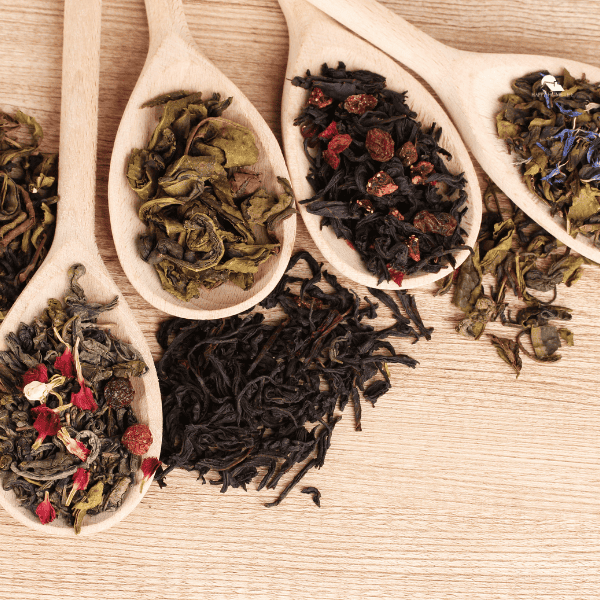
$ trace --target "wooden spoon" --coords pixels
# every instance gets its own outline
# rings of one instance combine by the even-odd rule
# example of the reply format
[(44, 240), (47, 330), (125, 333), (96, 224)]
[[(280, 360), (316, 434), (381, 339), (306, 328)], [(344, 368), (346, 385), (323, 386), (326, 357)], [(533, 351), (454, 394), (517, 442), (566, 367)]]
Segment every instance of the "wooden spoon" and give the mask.
[(264, 298), (276, 285), (286, 268), (293, 248), (296, 225), (295, 214), (277, 227), (275, 233), (281, 244), (281, 252), (261, 265), (250, 290), (244, 291), (229, 282), (213, 290), (203, 290), (200, 297), (189, 302), (180, 301), (162, 288), (154, 267), (142, 260), (136, 246), (137, 237), (146, 230), (138, 215), (139, 199), (129, 186), (125, 175), (128, 158), (133, 148), (145, 146), (157, 122), (157, 111), (140, 108), (144, 102), (161, 94), (182, 89), (202, 92), (204, 97), (209, 97), (216, 91), (223, 97), (233, 96), (233, 103), (222, 116), (250, 128), (254, 132), (260, 158), (254, 169), (262, 174), (262, 183), (266, 189), (282, 191), (276, 180), (277, 176), (289, 178), (281, 150), (273, 134), (256, 109), (234, 84), (223, 75), (195, 46), (185, 20), (181, 0), (145, 0), (150, 32), (150, 42), (147, 60), (124, 113), (117, 134), (111, 160), (108, 191), (111, 226), (118, 255), (123, 268), (132, 284), (147, 301), (159, 309), (173, 315), (194, 319), (213, 319), (233, 315), (251, 307)]
[[(95, 174), (97, 141), (100, 37), (102, 0), (65, 0), (60, 143), (59, 148), (58, 215), (54, 241), (48, 256), (8, 313), (0, 328), (0, 349), (7, 350), (5, 335), (17, 330), (21, 322), (29, 323), (46, 308), (48, 298), (63, 298), (68, 286), (67, 271), (75, 263), (84, 264), (87, 273), (80, 282), (90, 300), (105, 303), (120, 295), (117, 307), (104, 315), (104, 320), (116, 324), (110, 328), (114, 335), (134, 345), (142, 355), (150, 370), (142, 378), (134, 378), (135, 398), (133, 407), (138, 420), (151, 428), (154, 440), (149, 452), (149, 456), (159, 456), (162, 437), (162, 408), (158, 381), (151, 353), (129, 307), (103, 264), (96, 245), (94, 228)], [(23, 524), (49, 534), (74, 537), (74, 529), (60, 518), (42, 526), (37, 516), (19, 505), (14, 492), (0, 489), (0, 502), (9, 513)], [(101, 531), (120, 521), (137, 506), (150, 484), (145, 485), (141, 494), (139, 481), (128, 490), (120, 509), (86, 517), (80, 536)]]
[[(343, 28), (334, 21), (302, 0), (278, 0), (287, 21), (290, 39), (289, 54), (282, 104), (282, 130), (285, 153), (297, 200), (313, 197), (314, 192), (306, 178), (310, 165), (305, 155), (300, 128), (293, 125), (294, 119), (299, 115), (307, 100), (307, 91), (291, 85), (290, 80), (297, 75), (303, 76), (308, 68), (314, 74), (320, 73), (322, 63), (334, 66), (341, 60), (350, 69), (366, 69), (386, 76), (388, 88), (401, 92), (408, 91), (407, 102), (426, 128), (434, 122), (443, 129), (439, 144), (454, 156), (447, 164), (451, 173), (464, 172), (467, 181), (468, 211), (461, 224), (467, 233), (466, 244), (471, 246), (475, 243), (481, 222), (482, 206), (481, 194), (475, 170), (461, 138), (443, 109), (419, 82), (388, 57)], [(328, 262), (344, 275), (361, 284), (382, 289), (399, 289), (398, 285), (392, 281), (377, 285), (377, 278), (366, 269), (358, 253), (350, 248), (343, 239), (338, 239), (330, 227), (320, 228), (321, 217), (308, 212), (304, 205), (299, 205), (299, 210), (314, 241)], [(413, 288), (425, 285), (443, 277), (453, 270), (448, 266), (435, 273), (422, 273), (404, 277), (401, 288)], [(460, 265), (470, 255), (466, 249), (455, 253), (456, 264)]]
[(551, 217), (549, 205), (529, 191), (522, 179), (519, 168), (513, 164), (514, 157), (508, 154), (505, 142), (497, 137), (495, 116), (501, 108), (500, 96), (511, 91), (511, 81), (536, 70), (547, 70), (553, 74), (561, 74), (564, 67), (577, 79), (583, 74), (591, 81), (600, 81), (600, 68), (576, 61), (542, 56), (474, 53), (451, 48), (428, 36), (374, 0), (307, 0), (312, 4), (411, 69), (424, 78), (439, 95), (466, 143), (482, 167), (510, 199), (552, 235), (581, 254), (600, 263), (600, 248), (594, 247), (592, 239), (579, 235), (573, 239), (567, 232), (564, 219), (559, 216)]

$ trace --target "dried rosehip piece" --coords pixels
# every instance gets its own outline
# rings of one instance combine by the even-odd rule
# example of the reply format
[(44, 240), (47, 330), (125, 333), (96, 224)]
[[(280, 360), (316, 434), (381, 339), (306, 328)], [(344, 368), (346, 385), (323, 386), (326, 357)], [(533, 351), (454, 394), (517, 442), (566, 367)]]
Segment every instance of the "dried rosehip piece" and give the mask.
[(136, 424), (131, 426), (126, 430), (121, 439), (122, 445), (135, 455), (141, 456), (147, 452), (153, 443), (153, 438), (149, 427), (144, 424)]
[(402, 145), (402, 147), (398, 150), (397, 155), (400, 159), (403, 165), (406, 167), (410, 166), (418, 160), (418, 154), (416, 148), (412, 142), (408, 141)]
[(414, 217), (413, 226), (425, 233), (434, 233), (449, 236), (454, 232), (457, 226), (457, 220), (448, 213), (441, 213), (433, 214), (427, 211), (421, 211)]
[(359, 95), (353, 95), (348, 97), (344, 103), (344, 107), (348, 112), (359, 115), (362, 115), (369, 110), (371, 110), (377, 106), (377, 100), (374, 96), (367, 94), (361, 94)]
[(376, 196), (381, 197), (392, 193), (398, 189), (398, 187), (387, 173), (380, 171), (371, 178), (368, 181), (366, 186), (367, 192)]
[(381, 162), (386, 162), (392, 159), (394, 155), (394, 142), (392, 136), (387, 132), (378, 128), (373, 128), (367, 132), (365, 145), (372, 159)]
[(333, 103), (333, 99), (324, 95), (323, 91), (319, 88), (315, 87), (312, 91), (308, 101), (309, 104), (316, 106), (319, 108), (323, 108)]

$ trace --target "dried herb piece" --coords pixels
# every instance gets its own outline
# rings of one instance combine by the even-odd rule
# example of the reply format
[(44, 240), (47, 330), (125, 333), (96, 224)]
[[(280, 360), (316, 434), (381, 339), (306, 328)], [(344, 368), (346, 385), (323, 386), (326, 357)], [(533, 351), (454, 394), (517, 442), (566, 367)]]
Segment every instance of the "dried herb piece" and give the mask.
[(40, 152), (40, 147), (43, 137), (43, 130), (36, 119), (18, 110), (13, 116), (0, 111), (0, 323), (5, 317), (7, 312), (45, 258), (53, 240), (58, 197), (56, 193), (58, 155)]
[(204, 102), (200, 93), (175, 92), (155, 99), (144, 106), (163, 106), (163, 114), (146, 148), (133, 150), (128, 163), (127, 178), (132, 188), (140, 198), (139, 217), (147, 225), (147, 232), (138, 239), (141, 257), (154, 266), (164, 289), (185, 302), (199, 296), (201, 288), (213, 289), (228, 281), (246, 290), (251, 287), (260, 265), (279, 252), (280, 244), (273, 231), (281, 221), (294, 214), (292, 189), (286, 179), (277, 178), (283, 192), (276, 194), (260, 187), (259, 174), (245, 170), (258, 162), (258, 151), (252, 130), (221, 116), (233, 99), (221, 100), (217, 93)]
[[(581, 277), (583, 265), (592, 263), (583, 257), (571, 254), (571, 250), (563, 245), (537, 225), (500, 192), (498, 187), (490, 182), (483, 196), (486, 208), (474, 254), (467, 259), (455, 273), (439, 283), (439, 293), (447, 293), (454, 287), (453, 303), (466, 314), (456, 327), (457, 331), (469, 339), (479, 340), (489, 323), (498, 320), (517, 331), (514, 339), (492, 335), (488, 337), (502, 359), (513, 368), (518, 377), (522, 367), (521, 354), (539, 362), (555, 362), (562, 357), (557, 352), (563, 341), (568, 345), (573, 345), (573, 333), (557, 326), (550, 321), (571, 319), (571, 309), (554, 304), (560, 283), (570, 285)], [(516, 315), (511, 316), (507, 294), (510, 290), (522, 305), (515, 305)], [(485, 275), (495, 278), (487, 294), (483, 285)], [(524, 336), (529, 338), (533, 352), (523, 344)], [(551, 298), (541, 298), (536, 292), (544, 294), (553, 293)], [(509, 217), (503, 216), (500, 199), (503, 204)]]
[(516, 164), (520, 165), (524, 180), (531, 191), (550, 205), (552, 215), (559, 214), (565, 218), (567, 230), (573, 235), (580, 233), (591, 237), (598, 246), (600, 235), (600, 83), (590, 83), (584, 76), (575, 80), (565, 68), (562, 75), (553, 76), (547, 71), (533, 72), (512, 82), (513, 93), (501, 96), (502, 109), (497, 116), (498, 136), (506, 141), (509, 153), (516, 153)]
[[(406, 94), (386, 89), (385, 77), (363, 70), (349, 71), (341, 61), (336, 68), (322, 67), (321, 74), (294, 78), (291, 83), (311, 91), (308, 103), (294, 122), (302, 131), (305, 152), (311, 165), (307, 178), (316, 194), (302, 202), (310, 213), (322, 216), (321, 225), (331, 227), (338, 238), (342, 238), (359, 253), (367, 269), (377, 277), (378, 283), (393, 280), (400, 286), (405, 276), (421, 272), (438, 272), (443, 266), (455, 264), (453, 253), (464, 248), (464, 231), (461, 226), (467, 199), (463, 174), (451, 175), (445, 163), (452, 156), (438, 144), (442, 130), (434, 124), (426, 131), (406, 102)], [(312, 101), (316, 89), (331, 100), (325, 104)]]
[(108, 327), (97, 323), (98, 315), (115, 307), (117, 299), (105, 305), (89, 301), (78, 281), (86, 271), (82, 265), (74, 265), (68, 272), (69, 288), (63, 300), (50, 299), (45, 310), (30, 324), (22, 323), (18, 331), (7, 336), (7, 350), (0, 353), (0, 423), (3, 439), (11, 443), (2, 444), (0, 459), (3, 490), (13, 490), (20, 504), (37, 515), (44, 524), (61, 517), (80, 531), (85, 515), (117, 508), (133, 482), (141, 460), (129, 452), (120, 440), (124, 433), (138, 422), (130, 406), (110, 407), (106, 395), (107, 381), (113, 381), (117, 373), (142, 374), (147, 368), (140, 354), (129, 344), (113, 336)]
[[(273, 291), (260, 305), (266, 314), (257, 311), (221, 320), (193, 321), (177, 318), (162, 322), (156, 337), (165, 352), (157, 364), (163, 403), (164, 426), (161, 459), (165, 466), (158, 469), (156, 479), (161, 485), (167, 474), (176, 468), (197, 471), (202, 481), (210, 470), (218, 472), (218, 480), (210, 480), (224, 492), (230, 487), (245, 487), (265, 469), (257, 488), (275, 489), (296, 464), (299, 470), (269, 506), (277, 506), (309, 470), (323, 465), (339, 413), (350, 401), (354, 409), (355, 427), (360, 430), (361, 403), (359, 389), (372, 405), (391, 388), (388, 365), (401, 364), (414, 368), (418, 362), (404, 354), (398, 354), (390, 339), (407, 337), (416, 340), (431, 333), (422, 323), (415, 309), (407, 319), (391, 296), (379, 290), (370, 290), (383, 304), (391, 309), (396, 322), (387, 328), (376, 330), (370, 322), (377, 317), (377, 305), (369, 300), (363, 305), (355, 294), (341, 285), (306, 252), (300, 252), (291, 259), (286, 273)], [(312, 275), (304, 279), (289, 272), (301, 260), (306, 261)], [(268, 312), (277, 307), (283, 310), (284, 318), (273, 323)], [(319, 286), (326, 283), (332, 290), (328, 292)], [(411, 318), (418, 322), (417, 329), (411, 326)]]

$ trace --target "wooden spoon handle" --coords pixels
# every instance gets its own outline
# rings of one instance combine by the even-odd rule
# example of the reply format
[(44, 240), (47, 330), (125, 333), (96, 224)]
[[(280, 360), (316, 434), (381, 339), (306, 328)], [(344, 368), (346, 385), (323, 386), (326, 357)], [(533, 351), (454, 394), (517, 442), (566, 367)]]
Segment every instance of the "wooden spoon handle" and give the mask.
[(183, 9), (182, 0), (145, 0), (146, 9), (149, 27), (150, 39), (148, 55), (152, 57), (164, 40), (170, 35), (175, 35), (181, 38), (185, 41), (193, 45), (193, 39), (189, 30)]
[[(452, 64), (463, 56), (463, 52), (445, 45), (424, 33), (402, 18), (374, 0), (307, 0), (313, 5), (409, 68), (420, 74), (439, 92), (435, 84), (440, 81), (440, 87), (445, 87), (444, 82), (452, 79)], [(285, 3), (297, 3), (304, 0), (284, 0)]]
[(98, 111), (101, 16), (102, 0), (65, 0), (62, 73), (58, 192), (59, 196), (57, 226), (53, 248), (57, 249), (68, 243), (77, 243), (88, 247), (94, 243), (94, 221)]

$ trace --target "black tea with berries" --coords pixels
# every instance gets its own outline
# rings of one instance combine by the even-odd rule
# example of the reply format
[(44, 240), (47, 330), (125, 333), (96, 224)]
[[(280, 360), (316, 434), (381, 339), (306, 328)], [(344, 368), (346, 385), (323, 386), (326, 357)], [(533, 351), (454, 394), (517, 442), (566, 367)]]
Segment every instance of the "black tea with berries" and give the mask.
[(366, 268), (381, 282), (392, 280), (400, 286), (405, 276), (420, 273), (437, 273), (447, 265), (455, 265), (454, 253), (465, 248), (466, 233), (461, 226), (467, 207), (466, 181), (462, 173), (450, 174), (446, 164), (452, 155), (438, 144), (442, 130), (434, 123), (428, 129), (415, 119), (416, 115), (406, 103), (406, 94), (387, 89), (385, 77), (365, 70), (349, 71), (341, 61), (336, 69), (322, 65), (321, 74), (294, 78), (291, 84), (310, 90), (307, 104), (293, 124), (300, 126), (310, 167), (307, 178), (314, 191), (314, 196), (301, 201), (310, 213), (321, 216), (321, 226), (328, 226), (359, 253)]

